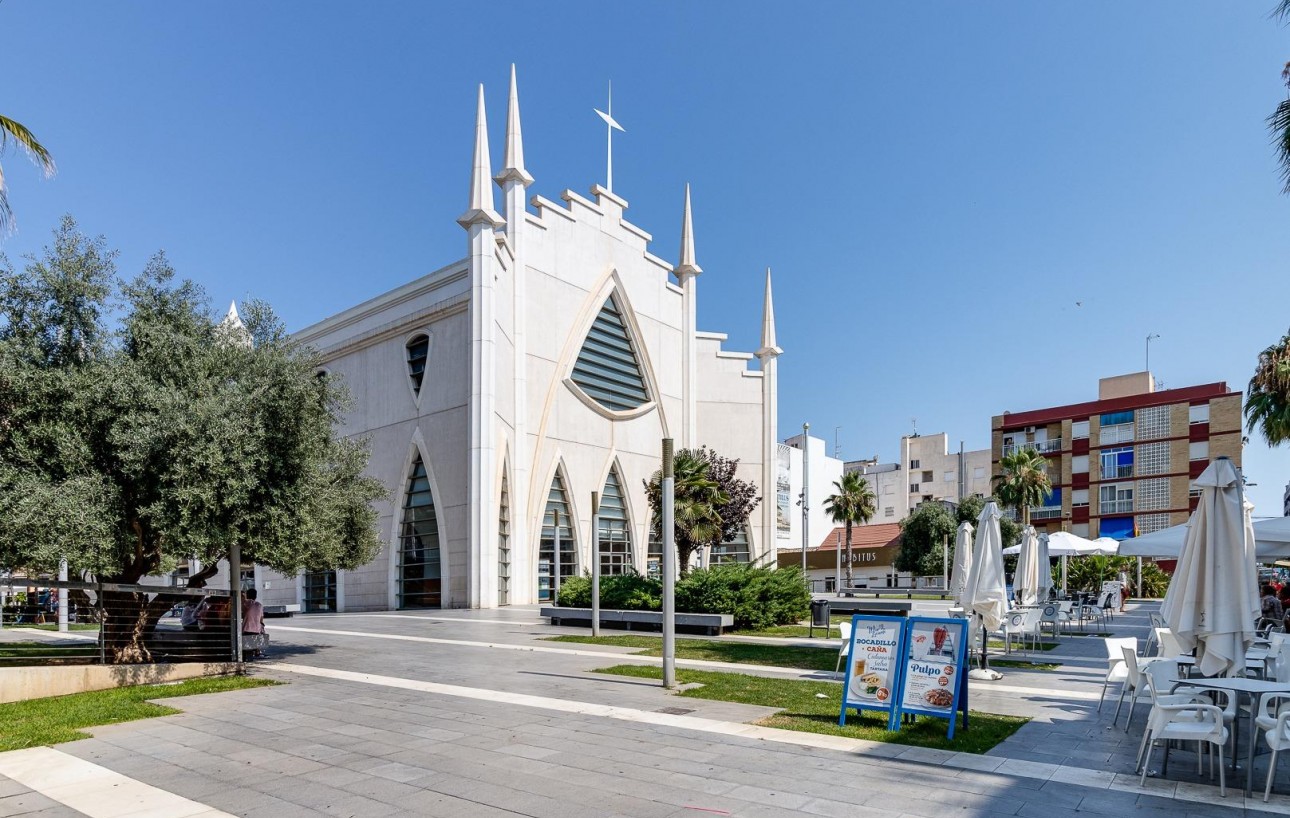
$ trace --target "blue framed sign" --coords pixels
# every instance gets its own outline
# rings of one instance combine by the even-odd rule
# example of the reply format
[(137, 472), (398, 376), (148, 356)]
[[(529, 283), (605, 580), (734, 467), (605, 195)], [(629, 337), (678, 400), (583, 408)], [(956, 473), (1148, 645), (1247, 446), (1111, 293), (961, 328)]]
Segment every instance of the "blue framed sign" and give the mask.
[(901, 652), (908, 620), (902, 617), (876, 616), (858, 614), (853, 616), (839, 723), (845, 726), (848, 709), (881, 711), (888, 713), (888, 729), (893, 729), (901, 665)]
[(966, 653), (968, 644), (967, 619), (918, 617), (908, 619), (903, 635), (898, 689), (891, 722), (897, 723), (902, 715), (923, 715), (948, 719), (948, 738), (953, 740), (958, 712), (963, 711), (965, 727), (967, 722), (967, 696)]

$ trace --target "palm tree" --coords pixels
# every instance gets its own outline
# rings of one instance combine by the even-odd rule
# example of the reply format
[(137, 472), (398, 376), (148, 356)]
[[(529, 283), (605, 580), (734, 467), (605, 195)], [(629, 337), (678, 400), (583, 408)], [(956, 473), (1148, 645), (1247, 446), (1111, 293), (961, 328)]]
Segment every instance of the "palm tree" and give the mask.
[[(0, 115), (0, 156), (8, 148), (11, 141), (23, 150), (43, 171), (46, 177), (53, 175), (56, 170), (54, 160), (50, 154), (28, 129), (16, 121)], [(12, 224), (12, 211), (8, 201), (3, 168), (0, 166), (0, 234), (9, 229)]]
[[(681, 575), (688, 573), (691, 554), (701, 548), (718, 544), (721, 540), (723, 527), (720, 509), (729, 499), (709, 474), (710, 462), (691, 450), (679, 450), (674, 457), (674, 534)], [(651, 507), (660, 507), (662, 472), (657, 470), (646, 485), (647, 494), (651, 500)], [(661, 539), (661, 520), (656, 512), (652, 523)]]
[(1003, 505), (1017, 509), (1024, 528), (1030, 524), (1030, 507), (1039, 505), (1052, 494), (1051, 482), (1046, 472), (1047, 464), (1045, 457), (1032, 448), (1027, 447), (1018, 449), (1000, 459), (1001, 474), (994, 476), (993, 481), (996, 496)]
[(1244, 412), (1250, 431), (1258, 429), (1271, 447), (1290, 440), (1290, 334), (1286, 334), (1278, 343), (1268, 347), (1260, 354), (1256, 372), (1249, 382)]
[(845, 525), (846, 557), (846, 587), (852, 587), (852, 527), (857, 524), (862, 525), (868, 522), (876, 512), (876, 499), (866, 480), (857, 472), (848, 472), (843, 474), (841, 482), (834, 481), (836, 492), (825, 500), (825, 508), (831, 515), (833, 522)]
[[(1290, 195), (1290, 93), (1288, 93), (1287, 98), (1280, 103), (1274, 112), (1268, 119), (1268, 124), (1277, 155), (1282, 177), (1285, 183), (1284, 192)], [(1281, 0), (1273, 13), (1274, 17), (1290, 22), (1290, 0)], [(1281, 76), (1290, 91), (1290, 62), (1287, 62)]]

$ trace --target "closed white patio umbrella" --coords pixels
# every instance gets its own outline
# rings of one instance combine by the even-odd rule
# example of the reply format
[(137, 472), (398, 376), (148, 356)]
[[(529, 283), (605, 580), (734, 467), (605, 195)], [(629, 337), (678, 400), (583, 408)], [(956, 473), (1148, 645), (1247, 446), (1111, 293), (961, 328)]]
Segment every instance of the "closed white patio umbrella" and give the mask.
[(1198, 505), (1189, 522), (1176, 569), (1160, 613), (1185, 650), (1196, 649), (1196, 667), (1204, 676), (1243, 675), (1246, 651), (1251, 644), (1260, 607), (1257, 592), (1254, 535), (1244, 498), (1241, 474), (1227, 457), (1214, 459), (1194, 483), (1202, 492)]
[(1032, 606), (1038, 601), (1039, 571), (1038, 559), (1039, 539), (1035, 529), (1028, 525), (1023, 532), (1013, 583), (1014, 594), (1019, 605)]
[(960, 524), (956, 533), (952, 571), (949, 590), (952, 597), (959, 606), (963, 606), (963, 596), (972, 562), (973, 540), (973, 525), (969, 522), (965, 521)]
[(1048, 600), (1053, 586), (1052, 575), (1052, 570), (1049, 551), (1050, 535), (1044, 534), (1039, 537), (1037, 556), (1038, 579), (1037, 590), (1038, 602), (1043, 603)]
[(981, 667), (970, 672), (972, 678), (990, 680), (1002, 678), (1001, 674), (988, 668), (987, 633), (1000, 627), (1007, 610), (1007, 602), (1002, 551), (1002, 541), (999, 523), (1001, 513), (996, 503), (992, 501), (986, 504), (978, 519), (971, 565), (963, 595), (963, 607), (979, 621), (982, 627), (982, 644)]

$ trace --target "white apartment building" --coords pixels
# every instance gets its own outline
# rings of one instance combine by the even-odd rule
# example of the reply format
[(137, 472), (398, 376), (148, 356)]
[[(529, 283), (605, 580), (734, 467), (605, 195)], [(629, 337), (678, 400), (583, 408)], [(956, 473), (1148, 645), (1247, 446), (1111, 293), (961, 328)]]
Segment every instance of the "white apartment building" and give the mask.
[(951, 452), (946, 432), (927, 435), (910, 435), (901, 437), (899, 462), (882, 464), (876, 457), (870, 460), (852, 461), (845, 464), (846, 471), (859, 471), (865, 476), (876, 496), (876, 514), (870, 524), (899, 522), (923, 501), (946, 501), (953, 503), (973, 494), (991, 495), (991, 453), (989, 449)]

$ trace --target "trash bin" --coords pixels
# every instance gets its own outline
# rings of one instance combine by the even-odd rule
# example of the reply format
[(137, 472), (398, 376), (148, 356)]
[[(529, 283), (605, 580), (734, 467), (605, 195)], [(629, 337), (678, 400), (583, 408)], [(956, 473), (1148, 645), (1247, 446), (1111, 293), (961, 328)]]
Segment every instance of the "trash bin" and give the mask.
[(830, 609), (830, 604), (828, 600), (814, 600), (810, 603), (811, 613), (811, 623), (808, 632), (809, 636), (813, 637), (813, 631), (815, 627), (821, 627), (825, 629), (827, 635), (831, 626)]

